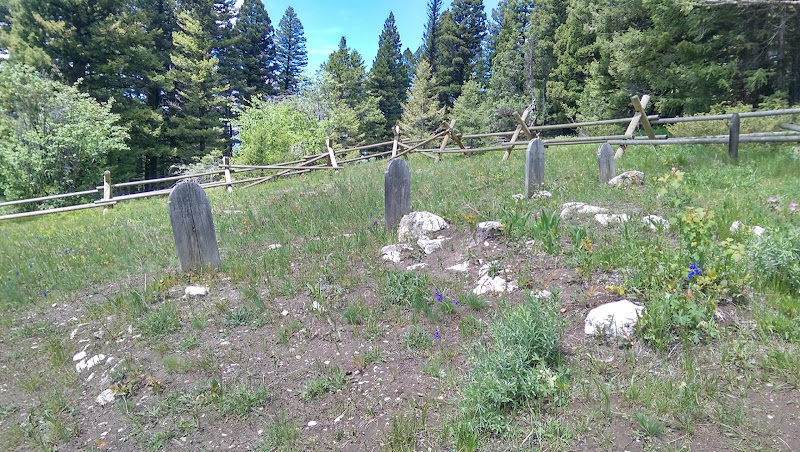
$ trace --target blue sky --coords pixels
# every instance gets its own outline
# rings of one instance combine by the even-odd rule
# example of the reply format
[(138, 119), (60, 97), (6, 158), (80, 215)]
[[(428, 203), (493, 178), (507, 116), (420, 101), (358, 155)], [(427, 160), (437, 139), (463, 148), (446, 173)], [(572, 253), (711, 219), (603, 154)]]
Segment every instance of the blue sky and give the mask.
[[(309, 0), (263, 0), (273, 25), (276, 28), (287, 7), (292, 6), (304, 27), (309, 64), (306, 71), (312, 75), (337, 47), (341, 36), (345, 36), (349, 47), (356, 49), (361, 54), (368, 71), (371, 66), (377, 52), (378, 39), (390, 11), (394, 13), (403, 51), (407, 46), (414, 52), (421, 43), (426, 18), (427, 0), (390, 1), (386, 0), (349, 0), (331, 1)], [(497, 6), (498, 0), (484, 0), (488, 19), (491, 17), (491, 9)], [(449, 2), (445, 0), (445, 6), (449, 6)]]

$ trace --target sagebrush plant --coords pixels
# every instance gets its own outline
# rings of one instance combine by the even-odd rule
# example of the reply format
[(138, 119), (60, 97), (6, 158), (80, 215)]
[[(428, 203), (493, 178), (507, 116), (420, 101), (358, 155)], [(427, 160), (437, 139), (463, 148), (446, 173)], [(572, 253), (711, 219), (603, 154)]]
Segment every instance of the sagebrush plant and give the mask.
[(800, 227), (787, 230), (783, 229), (766, 231), (761, 237), (755, 236), (749, 252), (750, 263), (749, 267), (751, 272), (758, 277), (762, 286), (772, 286), (777, 289), (796, 296), (800, 295)]
[(558, 306), (555, 297), (545, 301), (530, 299), (521, 305), (504, 312), (491, 326), (492, 345), (484, 347), (478, 351), (474, 365), (464, 392), (460, 408), (463, 417), (461, 421), (482, 432), (502, 433), (507, 429), (505, 414), (508, 409), (524, 407), (534, 400), (555, 397), (563, 388), (569, 373), (562, 366), (562, 354), (558, 346), (567, 322), (558, 314)]

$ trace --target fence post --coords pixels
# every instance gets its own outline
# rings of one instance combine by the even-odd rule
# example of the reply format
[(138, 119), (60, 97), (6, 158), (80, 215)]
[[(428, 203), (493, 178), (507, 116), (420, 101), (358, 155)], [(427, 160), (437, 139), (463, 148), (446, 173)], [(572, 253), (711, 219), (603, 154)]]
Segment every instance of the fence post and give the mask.
[(608, 143), (604, 143), (599, 147), (597, 155), (598, 159), (599, 175), (599, 183), (601, 186), (607, 184), (609, 180), (615, 176), (615, 168), (614, 155), (610, 145)]
[[(510, 140), (511, 145), (516, 141), (519, 135), (522, 131), (522, 127), (519, 123), (513, 134)], [(523, 124), (528, 117), (530, 113), (530, 109), (528, 106), (523, 112), (520, 118)], [(502, 161), (506, 161), (510, 156), (511, 152), (513, 148), (508, 148), (505, 152), (502, 158)]]
[[(643, 113), (650, 100), (650, 95), (643, 95), (639, 103), (640, 109), (636, 109), (635, 102), (634, 104), (635, 112), (626, 130), (625, 135), (631, 137), (638, 127), (643, 115), (647, 119), (645, 114)], [(625, 145), (620, 145), (616, 151), (614, 158), (617, 159), (621, 158), (624, 154), (626, 147)], [(632, 96), (632, 101), (634, 97), (638, 100), (638, 96)]]
[(326, 149), (327, 147), (329, 165), (333, 167), (336, 174), (338, 171), (339, 166), (336, 159), (334, 150), (333, 149), (331, 145), (331, 141), (330, 139), (326, 139)]
[(399, 139), (400, 129), (399, 125), (395, 125), (392, 129), (394, 136), (394, 138), (391, 159), (395, 158), (397, 155), (399, 144)]
[[(106, 170), (103, 174), (103, 201), (111, 202), (113, 196), (113, 190), (111, 182), (110, 170)], [(113, 208), (113, 204), (108, 203), (110, 204), (105, 206), (103, 210), (104, 214), (108, 209)]]
[(232, 193), (233, 189), (232, 182), (230, 166), (230, 157), (224, 155), (223, 159), (224, 175), (226, 187), (228, 193)]
[(728, 160), (729, 164), (738, 164), (738, 151), (739, 139), (740, 119), (738, 113), (733, 113), (731, 117), (730, 124), (729, 139)]

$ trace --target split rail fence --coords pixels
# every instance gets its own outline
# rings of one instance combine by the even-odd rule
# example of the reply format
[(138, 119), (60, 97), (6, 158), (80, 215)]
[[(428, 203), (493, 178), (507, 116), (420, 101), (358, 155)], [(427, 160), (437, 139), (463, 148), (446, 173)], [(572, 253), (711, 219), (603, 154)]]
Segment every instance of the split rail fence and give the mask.
[[(331, 140), (326, 140), (326, 150), (321, 153), (274, 165), (233, 165), (228, 157), (224, 157), (218, 170), (146, 180), (112, 183), (110, 171), (105, 171), (102, 184), (91, 190), (4, 202), (0, 203), (0, 208), (67, 198), (101, 195), (100, 199), (93, 202), (63, 207), (0, 215), (0, 221), (100, 207), (107, 209), (122, 201), (157, 196), (168, 195), (172, 189), (158, 189), (114, 196), (115, 189), (149, 186), (190, 179), (219, 176), (221, 180), (199, 184), (204, 188), (225, 186), (230, 193), (234, 185), (245, 184), (246, 188), (277, 178), (323, 170), (337, 171), (344, 165), (378, 157), (397, 158), (415, 152), (439, 161), (441, 154), (468, 154), (480, 152), (503, 151), (502, 161), (506, 161), (515, 148), (525, 146), (541, 132), (607, 125), (628, 124), (625, 133), (620, 135), (584, 136), (543, 139), (544, 146), (562, 146), (597, 143), (607, 143), (617, 147), (615, 159), (623, 156), (627, 146), (652, 145), (728, 144), (729, 161), (735, 163), (738, 159), (738, 143), (777, 143), (800, 142), (800, 126), (789, 123), (780, 124), (785, 131), (739, 134), (740, 119), (745, 118), (800, 114), (800, 108), (715, 115), (663, 118), (656, 115), (647, 115), (645, 111), (650, 99), (649, 95), (630, 97), (635, 112), (633, 117), (548, 125), (528, 125), (527, 120), (532, 111), (526, 108), (521, 114), (514, 112), (513, 117), (518, 126), (512, 131), (462, 135), (455, 132), (456, 120), (441, 124), (440, 131), (425, 139), (401, 139), (399, 126), (393, 128), (394, 140), (335, 151)], [(730, 122), (730, 134), (717, 136), (669, 138), (665, 135), (656, 135), (651, 126), (687, 122), (725, 120)], [(499, 144), (473, 148), (462, 144), (466, 139), (494, 138)], [(234, 179), (232, 175), (256, 172), (277, 171), (269, 175)], [(359, 151), (361, 156), (339, 160), (340, 156)], [(390, 147), (388, 150), (364, 154), (364, 151)], [(639, 127), (644, 130), (645, 136), (634, 136)], [(442, 140), (438, 147), (425, 147), (438, 140)]]

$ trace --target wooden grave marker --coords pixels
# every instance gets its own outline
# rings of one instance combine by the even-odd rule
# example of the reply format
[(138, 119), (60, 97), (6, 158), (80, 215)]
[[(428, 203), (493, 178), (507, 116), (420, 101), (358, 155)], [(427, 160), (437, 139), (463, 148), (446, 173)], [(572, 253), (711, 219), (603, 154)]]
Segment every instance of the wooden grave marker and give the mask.
[(407, 162), (402, 159), (392, 159), (387, 167), (385, 174), (385, 228), (389, 230), (393, 229), (399, 222), (402, 217), (410, 212), (410, 171)]
[(537, 191), (541, 188), (544, 182), (545, 152), (543, 140), (537, 138), (530, 141), (526, 153), (525, 193), (525, 198), (530, 198)]
[(201, 186), (194, 182), (184, 182), (176, 185), (170, 193), (168, 203), (170, 219), (181, 271), (197, 271), (210, 268), (219, 270), (220, 264), (220, 257), (209, 200)]
[(611, 147), (608, 143), (604, 143), (599, 147), (597, 155), (598, 159), (599, 175), (599, 185), (606, 185), (615, 175), (615, 169), (614, 154)]

